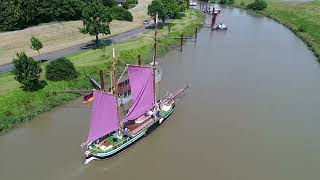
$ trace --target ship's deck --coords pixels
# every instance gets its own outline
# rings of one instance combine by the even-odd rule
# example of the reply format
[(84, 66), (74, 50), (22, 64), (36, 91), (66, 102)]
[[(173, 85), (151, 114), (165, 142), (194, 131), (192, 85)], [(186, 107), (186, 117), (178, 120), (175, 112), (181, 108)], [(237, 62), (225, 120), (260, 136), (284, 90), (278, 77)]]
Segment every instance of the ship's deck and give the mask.
[(141, 116), (140, 118), (136, 120), (136, 122), (140, 122), (141, 123), (136, 123), (128, 125), (127, 127), (130, 131), (133, 136), (135, 136), (137, 134), (143, 129), (152, 123), (153, 123), (153, 118), (152, 120), (151, 116)]

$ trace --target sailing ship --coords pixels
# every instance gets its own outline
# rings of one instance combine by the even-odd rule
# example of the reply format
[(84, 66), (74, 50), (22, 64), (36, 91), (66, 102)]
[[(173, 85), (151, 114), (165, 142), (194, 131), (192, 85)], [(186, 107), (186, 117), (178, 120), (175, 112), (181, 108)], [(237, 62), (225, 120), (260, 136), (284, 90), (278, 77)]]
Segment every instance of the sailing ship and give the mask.
[(155, 30), (153, 62), (152, 65), (127, 65), (127, 71), (131, 95), (131, 104), (127, 113), (120, 112), (121, 106), (119, 99), (119, 88), (115, 74), (115, 61), (113, 61), (113, 67), (111, 75), (111, 92), (101, 89), (93, 91), (93, 102), (91, 116), (90, 127), (88, 137), (84, 145), (88, 148), (85, 152), (86, 164), (93, 160), (104, 159), (114, 156), (134, 143), (146, 135), (162, 123), (174, 112), (176, 104), (176, 98), (180, 96), (189, 86), (187, 86), (179, 91), (174, 95), (168, 95), (164, 98), (158, 101), (157, 102), (156, 89), (156, 77), (157, 75), (156, 66), (157, 29)]

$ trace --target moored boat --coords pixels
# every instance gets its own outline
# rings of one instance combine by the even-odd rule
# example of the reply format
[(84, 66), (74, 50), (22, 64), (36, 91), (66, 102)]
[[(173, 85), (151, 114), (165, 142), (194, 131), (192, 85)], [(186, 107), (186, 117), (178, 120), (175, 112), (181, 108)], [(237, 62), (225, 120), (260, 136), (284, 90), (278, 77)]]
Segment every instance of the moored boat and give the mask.
[(194, 1), (190, 0), (189, 2), (189, 6), (197, 6), (197, 3)]

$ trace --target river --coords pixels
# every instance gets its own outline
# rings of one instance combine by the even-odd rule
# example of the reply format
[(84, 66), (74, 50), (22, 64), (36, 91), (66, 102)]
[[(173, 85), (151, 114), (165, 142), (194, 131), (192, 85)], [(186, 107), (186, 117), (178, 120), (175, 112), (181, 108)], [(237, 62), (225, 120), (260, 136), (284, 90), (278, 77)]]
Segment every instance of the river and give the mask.
[[(315, 58), (303, 42), (283, 26), (267, 18), (251, 15), (238, 9), (223, 9), (225, 22), (228, 26), (228, 31), (219, 31), (211, 32), (205, 27), (199, 32), (196, 44), (188, 40), (185, 44), (183, 53), (173, 50), (160, 60), (164, 74), (160, 86), (162, 94), (181, 88), (188, 83), (191, 87), (184, 98), (178, 105), (175, 113), (161, 126), (148, 136), (117, 156), (109, 160), (93, 162), (87, 166), (83, 165), (83, 151), (80, 146), (87, 136), (90, 112), (80, 99), (46, 113), (40, 115), (30, 122), (0, 136), (0, 180), (44, 180), (133, 179), (151, 179), (156, 180), (173, 179), (262, 180), (312, 180), (320, 178), (320, 130), (320, 113), (319, 109), (320, 95), (320, 68)], [(207, 24), (211, 21), (207, 17)]]

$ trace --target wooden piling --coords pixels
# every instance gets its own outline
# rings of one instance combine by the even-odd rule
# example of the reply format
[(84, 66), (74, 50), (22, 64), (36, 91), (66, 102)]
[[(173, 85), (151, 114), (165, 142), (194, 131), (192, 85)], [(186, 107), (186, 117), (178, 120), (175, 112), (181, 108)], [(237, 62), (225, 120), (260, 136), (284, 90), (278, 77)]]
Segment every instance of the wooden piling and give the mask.
[(216, 15), (216, 13), (212, 13), (212, 18), (211, 27), (211, 31), (215, 30), (214, 29), (214, 27), (216, 20), (217, 13)]
[(183, 39), (184, 35), (182, 34), (181, 33), (180, 46), (180, 52), (184, 51), (183, 50)]
[(197, 39), (198, 27), (196, 27), (195, 30), (195, 42)]
[(138, 58), (138, 65), (142, 65), (141, 56), (139, 53)]
[(100, 77), (101, 91), (105, 91), (104, 84), (104, 75), (102, 70), (100, 70), (99, 73)]

